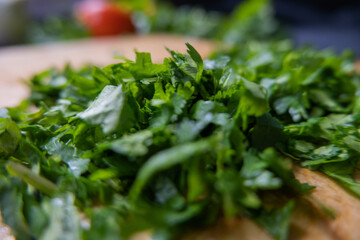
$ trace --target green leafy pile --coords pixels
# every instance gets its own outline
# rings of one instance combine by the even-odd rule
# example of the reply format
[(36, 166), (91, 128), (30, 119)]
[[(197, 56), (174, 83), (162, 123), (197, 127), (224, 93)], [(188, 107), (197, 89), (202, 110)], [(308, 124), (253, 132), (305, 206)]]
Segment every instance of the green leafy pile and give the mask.
[[(262, 86), (237, 74), (234, 80), (229, 58), (222, 57), (204, 61), (192, 46), (188, 45), (188, 56), (171, 51), (172, 59), (165, 59), (163, 64), (153, 64), (149, 53), (136, 53), (136, 62), (129, 60), (100, 69), (96, 67), (75, 72), (68, 67), (61, 73), (51, 70), (33, 77), (31, 100), (39, 109), (29, 114), (25, 103), (17, 108), (1, 109), (0, 114), (0, 157), (1, 161), (0, 198), (3, 219), (13, 229), (17, 239), (96, 239), (100, 236), (106, 239), (125, 239), (134, 232), (152, 228), (159, 239), (169, 239), (179, 234), (181, 229), (211, 224), (220, 217), (246, 216), (254, 219), (278, 239), (285, 239), (293, 202), (289, 201), (273, 209), (264, 207), (260, 194), (281, 190), (290, 198), (306, 193), (310, 188), (294, 180), (289, 160), (281, 156), (277, 148), (283, 149), (286, 142), (282, 124), (272, 115), (267, 92)], [(275, 217), (283, 224), (269, 220)]]
[[(144, 33), (158, 31), (172, 32), (215, 39), (238, 46), (216, 53), (209, 59), (203, 60), (192, 46), (188, 45), (188, 55), (169, 51), (171, 58), (166, 58), (162, 64), (152, 64), (150, 54), (137, 52), (135, 61), (128, 60), (101, 68), (93, 66), (77, 71), (68, 66), (62, 72), (52, 69), (36, 75), (31, 81), (31, 98), (15, 108), (0, 109), (0, 204), (3, 221), (10, 226), (17, 239), (128, 239), (131, 235), (140, 231), (151, 229), (154, 239), (174, 239), (195, 228), (211, 225), (220, 218), (245, 217), (254, 220), (276, 239), (287, 239), (289, 222), (296, 200), (300, 195), (307, 194), (312, 187), (298, 182), (291, 171), (293, 161), (311, 169), (322, 171), (337, 181), (356, 196), (360, 197), (360, 184), (353, 179), (360, 155), (360, 78), (354, 71), (354, 56), (347, 52), (338, 57), (328, 50), (320, 52), (309, 48), (295, 49), (289, 41), (272, 41), (278, 28), (272, 17), (269, 2), (265, 0), (245, 1), (228, 20), (217, 14), (191, 8), (176, 10), (166, 5), (160, 5), (157, 14), (149, 17), (140, 11), (135, 13), (138, 30)], [(267, 196), (278, 197), (278, 201), (270, 204)], [(66, 38), (72, 38), (72, 31), (65, 32)]]
[[(166, 58), (162, 64), (152, 64), (150, 54), (137, 52), (135, 61), (128, 60), (102, 68), (90, 67), (75, 72), (69, 66), (62, 72), (51, 70), (36, 75), (31, 81), (32, 93), (30, 99), (16, 108), (0, 109), (0, 203), (3, 220), (11, 227), (17, 239), (125, 239), (139, 231), (150, 229), (156, 239), (174, 239), (190, 229), (211, 224), (221, 217), (245, 217), (253, 219), (276, 239), (286, 239), (292, 210), (296, 199), (303, 194), (307, 194), (312, 187), (298, 182), (292, 174), (290, 157), (305, 166), (322, 171), (335, 179), (350, 191), (360, 197), (360, 185), (351, 178), (360, 156), (359, 111), (360, 77), (354, 73), (353, 55), (346, 53), (338, 57), (327, 51), (319, 52), (308, 48), (294, 49), (288, 41), (265, 43), (252, 41), (232, 49), (214, 54), (212, 58), (203, 60), (195, 49), (188, 43), (188, 54), (182, 54), (169, 50), (172, 58)], [(266, 199), (267, 195), (280, 197), (278, 202), (270, 205)]]
[[(281, 150), (282, 153), (299, 162), (302, 166), (322, 171), (335, 179), (346, 188), (360, 198), (360, 184), (354, 181), (353, 176), (356, 171), (356, 166), (360, 157), (360, 137), (358, 129), (360, 128), (360, 100), (359, 96), (360, 86), (360, 76), (355, 73), (354, 64), (355, 58), (351, 52), (344, 52), (341, 57), (336, 56), (330, 51), (319, 51), (309, 48), (294, 49), (289, 41), (279, 41), (272, 43), (250, 42), (227, 53), (219, 53), (217, 58), (226, 58), (231, 59), (230, 64), (228, 82), (233, 83), (240, 76), (263, 87), (266, 91), (266, 97), (271, 108), (270, 113), (278, 119), (284, 127), (284, 134), (288, 137), (286, 148)], [(274, 135), (270, 135), (270, 141), (274, 141)]]

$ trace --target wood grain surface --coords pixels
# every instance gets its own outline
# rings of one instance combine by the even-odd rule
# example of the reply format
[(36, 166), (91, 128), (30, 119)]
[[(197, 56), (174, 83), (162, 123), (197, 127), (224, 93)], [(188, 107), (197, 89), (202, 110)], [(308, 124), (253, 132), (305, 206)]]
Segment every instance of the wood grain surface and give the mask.
[[(13, 106), (17, 104), (28, 95), (28, 89), (21, 81), (28, 78), (32, 75), (49, 67), (64, 67), (67, 62), (76, 68), (86, 63), (105, 65), (117, 62), (111, 57), (115, 54), (121, 55), (134, 59), (134, 49), (151, 52), (155, 62), (161, 61), (164, 57), (168, 57), (165, 47), (182, 52), (186, 51), (185, 42), (190, 42), (199, 51), (202, 56), (208, 56), (215, 46), (212, 42), (177, 36), (161, 35), (151, 35), (149, 36), (133, 36), (117, 37), (61, 43), (55, 43), (43, 45), (12, 47), (0, 49), (0, 106)], [(300, 240), (338, 240), (360, 240), (360, 201), (342, 188), (337, 183), (321, 173), (308, 170), (294, 165), (293, 169), (296, 177), (302, 182), (307, 182), (316, 187), (309, 196), (296, 199), (295, 210), (292, 216), (289, 239)], [(245, 217), (236, 219), (221, 219), (211, 227), (194, 230), (184, 235), (183, 240), (225, 240), (246, 239), (266, 240), (272, 238), (253, 222)], [(151, 230), (136, 234), (131, 240), (148, 240)], [(333, 219), (324, 214), (320, 203), (337, 213)], [(0, 239), (12, 239), (6, 227), (0, 227)], [(269, 202), (279, 201), (283, 196), (266, 196)]]

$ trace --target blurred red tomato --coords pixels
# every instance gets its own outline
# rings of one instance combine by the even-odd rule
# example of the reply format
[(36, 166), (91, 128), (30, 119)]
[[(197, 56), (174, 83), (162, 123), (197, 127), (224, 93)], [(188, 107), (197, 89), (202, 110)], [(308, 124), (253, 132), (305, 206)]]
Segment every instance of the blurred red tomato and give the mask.
[(130, 13), (120, 8), (115, 4), (107, 1), (99, 0), (84, 0), (76, 5), (75, 10), (75, 15), (84, 26), (90, 31), (93, 36), (105, 36), (114, 35), (131, 32), (134, 32), (135, 29), (132, 23)]

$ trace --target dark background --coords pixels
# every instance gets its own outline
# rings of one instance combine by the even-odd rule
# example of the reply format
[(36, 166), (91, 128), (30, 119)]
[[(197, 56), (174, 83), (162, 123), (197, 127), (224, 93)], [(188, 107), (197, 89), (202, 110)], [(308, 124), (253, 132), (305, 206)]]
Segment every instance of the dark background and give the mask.
[[(331, 47), (339, 52), (345, 49), (353, 49), (359, 57), (360, 55), (360, 0), (274, 0), (274, 5), (276, 17), (287, 27), (291, 36), (296, 44), (310, 44), (318, 48), (326, 48)], [(42, 19), (48, 16), (63, 14), (69, 14), (69, 6), (77, 0), (29, 0), (29, 12), (32, 18), (37, 19)], [(175, 5), (190, 5), (201, 6), (208, 10), (230, 13), (235, 6), (241, 2), (241, 0), (171, 0)]]
[[(360, 0), (273, 0), (276, 17), (287, 26), (293, 40), (298, 44), (310, 44), (319, 48), (325, 48), (332, 47), (339, 52), (345, 49), (351, 48), (360, 56)], [(218, 10), (224, 12), (229, 12), (241, 1), (233, 0), (200, 0), (196, 1), (186, 0), (172, 0), (176, 5), (189, 4), (193, 4), (202, 6), (209, 10)]]

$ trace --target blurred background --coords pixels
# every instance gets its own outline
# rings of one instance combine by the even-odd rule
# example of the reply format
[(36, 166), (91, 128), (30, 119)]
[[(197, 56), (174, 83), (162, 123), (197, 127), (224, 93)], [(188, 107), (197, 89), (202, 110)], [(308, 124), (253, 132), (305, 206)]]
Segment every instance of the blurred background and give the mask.
[(254, 39), (262, 41), (271, 39), (290, 38), (297, 45), (309, 44), (319, 49), (331, 48), (338, 52), (351, 48), (360, 57), (360, 0), (276, 0), (272, 1), (260, 0), (249, 0), (245, 1), (235, 0), (175, 0), (169, 1), (133, 0), (118, 1), (89, 0), (0, 0), (0, 46), (68, 40), (89, 37), (128, 34), (146, 34), (154, 32), (165, 32), (214, 39), (229, 43), (237, 43)]

